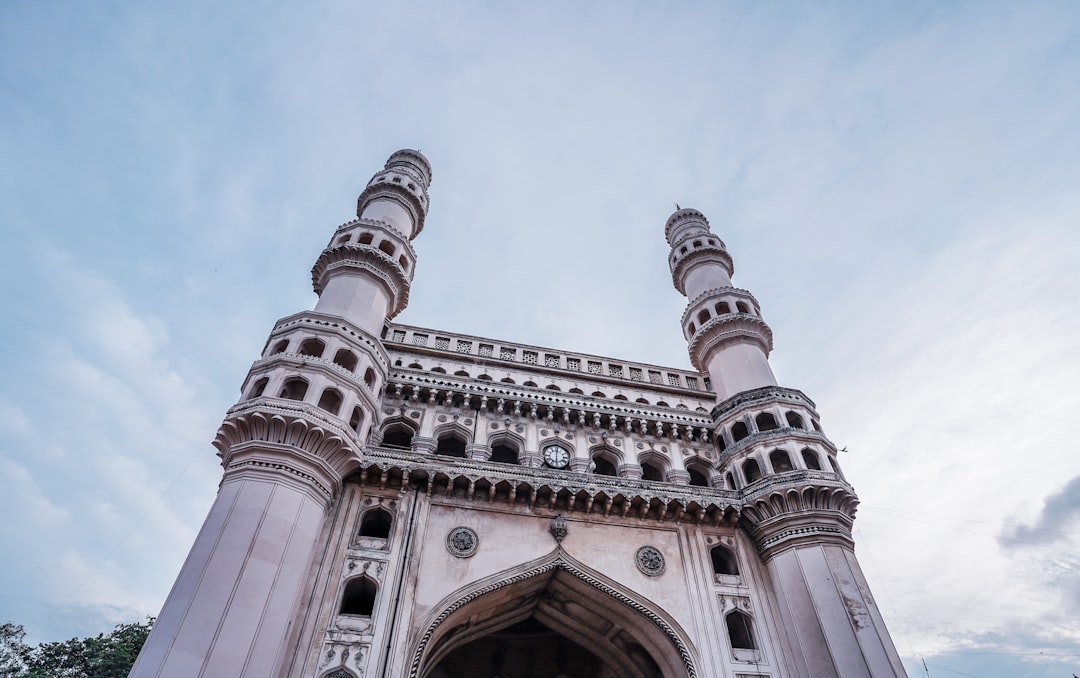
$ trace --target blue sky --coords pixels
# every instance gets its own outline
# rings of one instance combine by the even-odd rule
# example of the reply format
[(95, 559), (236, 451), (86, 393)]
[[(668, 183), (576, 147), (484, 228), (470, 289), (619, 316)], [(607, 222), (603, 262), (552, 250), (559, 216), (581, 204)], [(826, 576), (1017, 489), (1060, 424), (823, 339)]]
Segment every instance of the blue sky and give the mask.
[(335, 227), (351, 217), (359, 189), (394, 149), (419, 146), (433, 163), (432, 212), (417, 245), (418, 272), (403, 322), (688, 368), (678, 320), (686, 301), (671, 287), (662, 228), (676, 201), (705, 211), (736, 260), (736, 284), (754, 291), (777, 337), (772, 362), (781, 382), (813, 397), (861, 498), (856, 549), (910, 675), (951, 676), (1062, 676), (1080, 667), (1080, 465), (1075, 434), (1080, 377), (1080, 8), (1074, 3), (596, 3), (153, 3), (12, 2), (0, 4), (0, 304), (3, 315), (0, 394), (0, 619), (24, 623), (36, 641), (93, 633), (157, 612), (215, 493), (220, 471), (209, 442), (276, 318), (313, 306), (309, 269)]

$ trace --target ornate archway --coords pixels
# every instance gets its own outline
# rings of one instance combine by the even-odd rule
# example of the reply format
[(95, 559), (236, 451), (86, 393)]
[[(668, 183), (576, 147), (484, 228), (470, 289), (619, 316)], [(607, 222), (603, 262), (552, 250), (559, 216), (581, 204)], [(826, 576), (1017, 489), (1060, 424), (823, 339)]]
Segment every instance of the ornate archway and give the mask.
[[(558, 550), (543, 558), (490, 577), (449, 595), (422, 626), (408, 674), (412, 678), (431, 678), (454, 675), (451, 664), (459, 663), (471, 645), (498, 637), (502, 647), (522, 648), (526, 642), (561, 643), (563, 654), (589, 665), (591, 676), (623, 676), (635, 678), (676, 677), (697, 678), (688, 640), (677, 624), (657, 607)], [(573, 671), (562, 670), (563, 674), (579, 678)]]

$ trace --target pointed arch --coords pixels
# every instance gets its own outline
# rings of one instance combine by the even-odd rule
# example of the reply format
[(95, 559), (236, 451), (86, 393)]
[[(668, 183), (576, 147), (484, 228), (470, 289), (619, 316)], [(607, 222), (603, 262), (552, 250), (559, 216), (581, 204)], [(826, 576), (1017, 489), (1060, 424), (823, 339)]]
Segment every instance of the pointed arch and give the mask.
[(412, 449), (414, 436), (417, 434), (417, 428), (415, 424), (408, 419), (401, 417), (395, 417), (384, 422), (382, 429), (382, 445), (402, 449)]
[[(696, 663), (689, 638), (676, 622), (657, 605), (576, 560), (559, 548), (546, 556), (485, 578), (451, 593), (434, 607), (433, 611), (419, 627), (422, 631), (416, 641), (408, 676), (414, 678), (424, 675), (454, 649), (478, 638), (531, 616), (545, 597), (536, 595), (542, 591), (560, 590), (583, 602), (579, 607), (606, 611), (610, 619), (617, 619), (633, 632), (633, 637), (646, 647), (638, 646), (657, 664), (664, 676), (698, 678)], [(595, 651), (604, 651), (596, 645), (605, 644), (614, 647), (610, 639), (598, 634), (590, 640)], [(527, 597), (533, 602), (528, 605), (515, 604)]]

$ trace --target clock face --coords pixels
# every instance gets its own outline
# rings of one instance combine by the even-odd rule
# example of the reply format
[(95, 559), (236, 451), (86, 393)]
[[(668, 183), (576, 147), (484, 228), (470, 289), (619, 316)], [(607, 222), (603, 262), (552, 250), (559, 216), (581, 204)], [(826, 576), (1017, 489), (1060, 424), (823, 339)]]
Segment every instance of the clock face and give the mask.
[(544, 448), (543, 453), (544, 460), (551, 468), (561, 469), (567, 467), (569, 460), (569, 454), (563, 447), (556, 445), (550, 445)]

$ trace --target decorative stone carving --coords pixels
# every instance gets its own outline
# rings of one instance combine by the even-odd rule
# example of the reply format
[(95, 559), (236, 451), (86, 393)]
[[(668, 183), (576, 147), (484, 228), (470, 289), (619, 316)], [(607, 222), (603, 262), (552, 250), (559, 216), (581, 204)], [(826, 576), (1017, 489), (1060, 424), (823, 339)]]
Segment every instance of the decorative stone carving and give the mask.
[(479, 539), (477, 533), (468, 527), (460, 526), (453, 529), (447, 534), (446, 541), (447, 550), (456, 557), (462, 558), (466, 558), (475, 554), (479, 545)]
[(556, 542), (561, 545), (561, 543), (568, 533), (568, 529), (565, 520), (561, 514), (557, 514), (553, 520), (549, 530)]
[(658, 576), (664, 573), (666, 566), (665, 560), (662, 553), (654, 547), (646, 545), (638, 549), (635, 559), (638, 569), (644, 574), (648, 576)]

